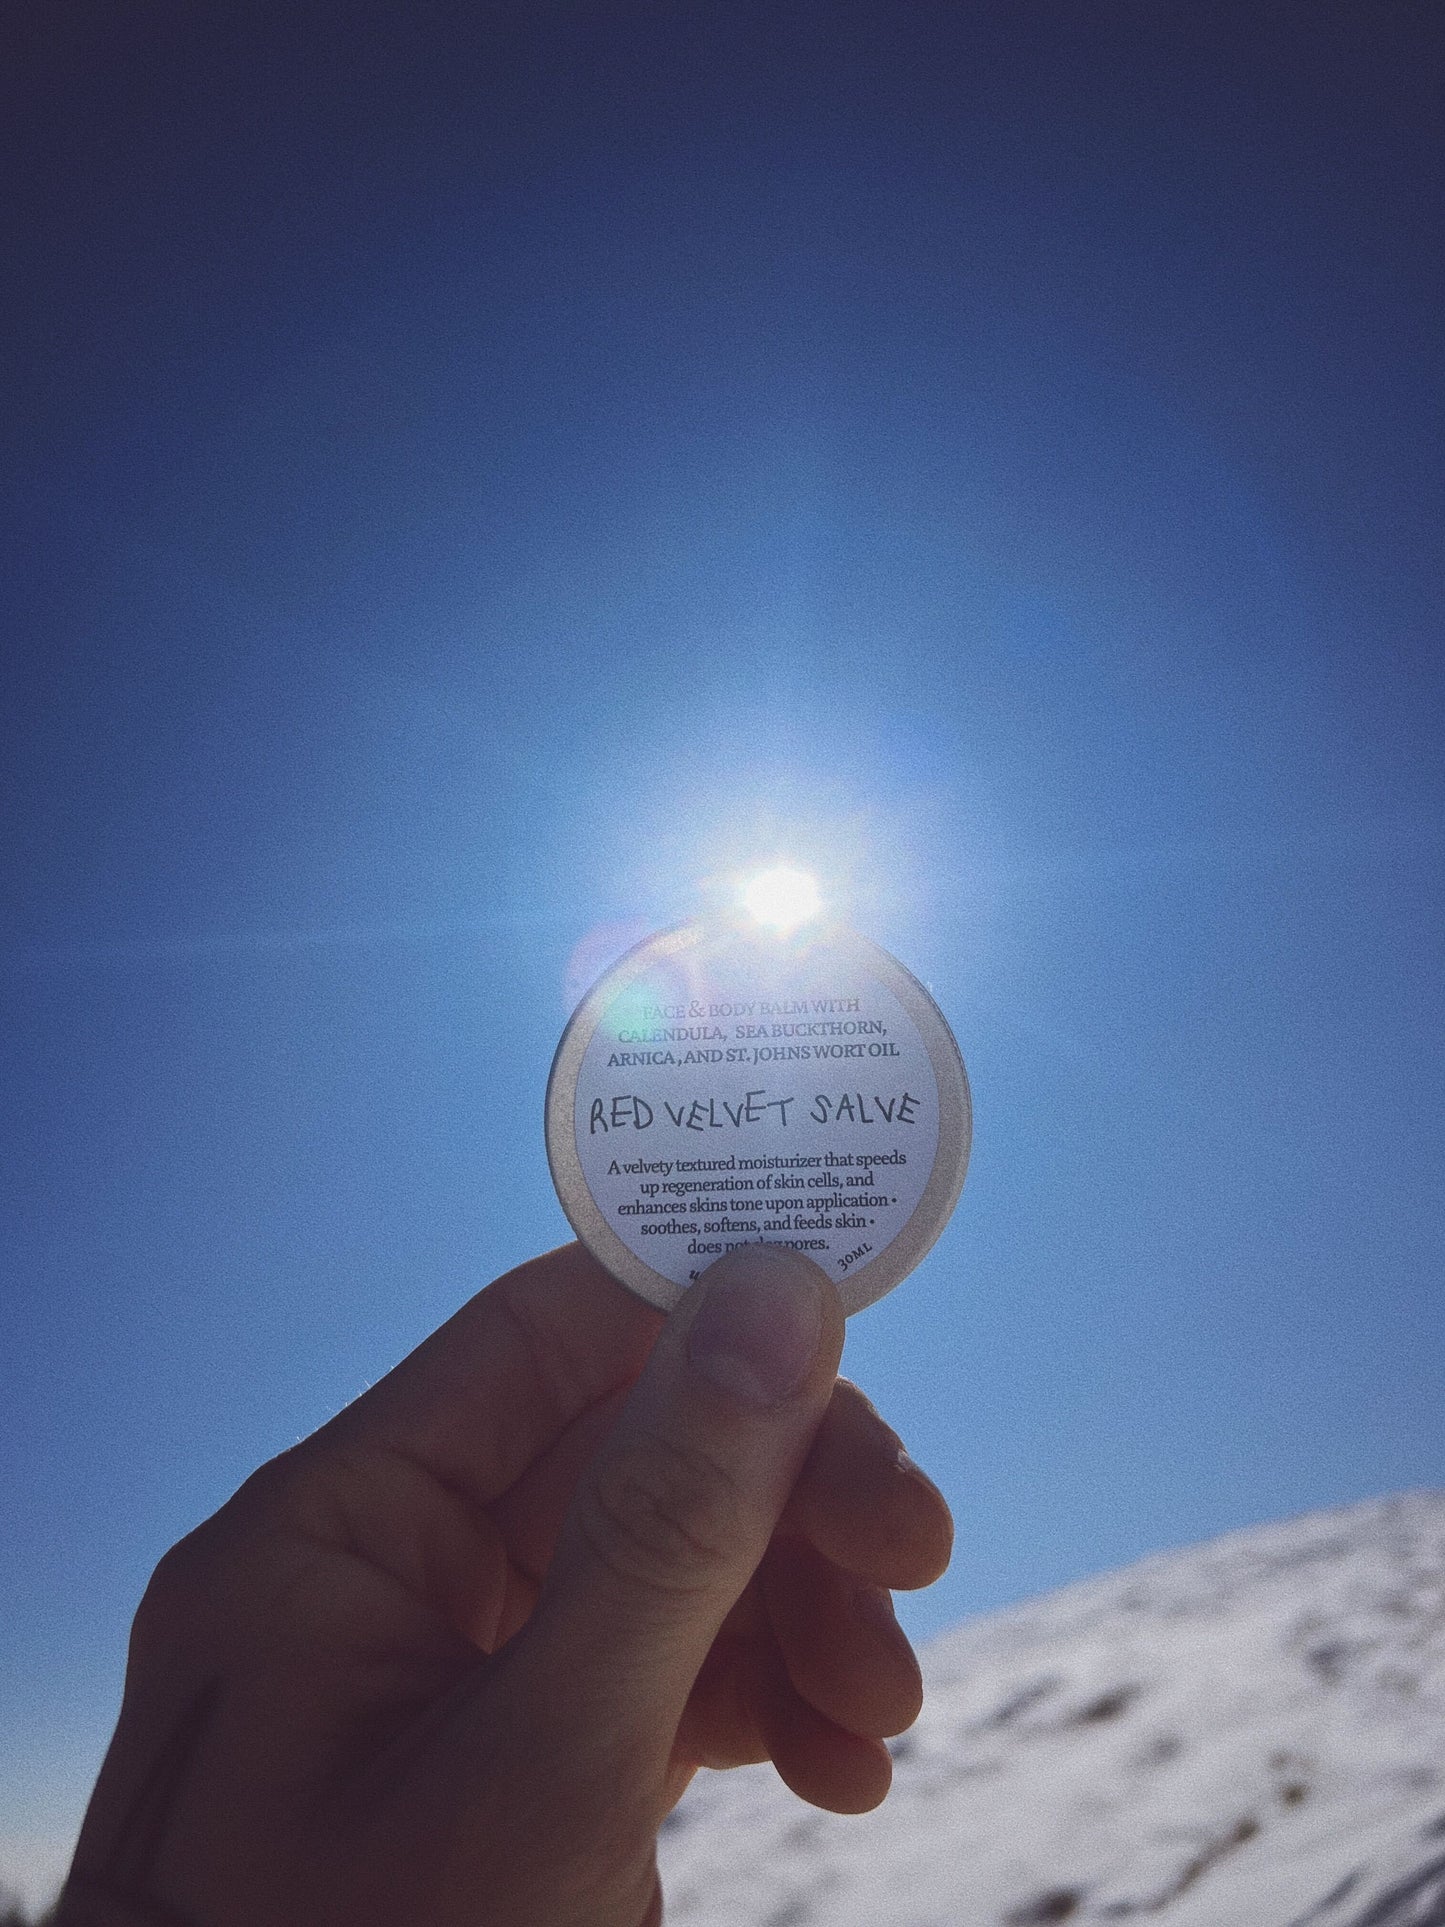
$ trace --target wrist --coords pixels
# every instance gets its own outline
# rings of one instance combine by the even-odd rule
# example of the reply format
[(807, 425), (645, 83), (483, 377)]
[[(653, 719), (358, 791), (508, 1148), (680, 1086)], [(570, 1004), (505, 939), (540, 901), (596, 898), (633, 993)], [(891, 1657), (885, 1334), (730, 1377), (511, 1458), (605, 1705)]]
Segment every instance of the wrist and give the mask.
[(70, 1880), (64, 1887), (46, 1927), (195, 1927), (178, 1915), (147, 1902), (120, 1897), (82, 1881)]

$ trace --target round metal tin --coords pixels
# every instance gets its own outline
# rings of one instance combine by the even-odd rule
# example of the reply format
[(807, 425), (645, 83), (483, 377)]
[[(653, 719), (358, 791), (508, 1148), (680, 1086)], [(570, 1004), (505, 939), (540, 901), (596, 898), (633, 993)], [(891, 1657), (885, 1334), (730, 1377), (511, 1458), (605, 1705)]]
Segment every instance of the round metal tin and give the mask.
[(920, 1262), (946, 1225), (961, 1191), (971, 1146), (971, 1100), (965, 1067), (949, 1026), (926, 989), (887, 950), (837, 924), (786, 937), (720, 920), (686, 924), (647, 939), (614, 964), (584, 998), (562, 1034), (545, 1097), (547, 1154), (560, 1201), (579, 1238), (613, 1276), (658, 1308), (670, 1311), (694, 1276), (726, 1248), (745, 1242), (784, 1243), (805, 1251), (832, 1276), (849, 1315), (885, 1295)]

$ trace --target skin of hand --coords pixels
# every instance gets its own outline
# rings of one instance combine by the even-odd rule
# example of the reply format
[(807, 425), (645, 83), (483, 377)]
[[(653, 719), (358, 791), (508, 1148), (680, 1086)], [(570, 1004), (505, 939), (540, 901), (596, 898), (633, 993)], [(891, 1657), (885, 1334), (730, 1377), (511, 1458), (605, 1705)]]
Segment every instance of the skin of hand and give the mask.
[(768, 1760), (803, 1799), (842, 1813), (871, 1809), (888, 1791), (888, 1738), (912, 1723), (922, 1702), (918, 1668), (886, 1589), (926, 1585), (947, 1566), (952, 1528), (943, 1500), (858, 1390), (836, 1376), (844, 1325), (832, 1283), (809, 1260), (779, 1247), (747, 1246), (718, 1259), (667, 1320), (618, 1285), (575, 1244), (529, 1262), (485, 1289), (396, 1369), (314, 1435), (257, 1471), (228, 1504), (163, 1558), (136, 1616), (120, 1721), (93, 1797), (57, 1919), (68, 1927), (656, 1927), (663, 1914), (655, 1860), (656, 1831), (697, 1768)]

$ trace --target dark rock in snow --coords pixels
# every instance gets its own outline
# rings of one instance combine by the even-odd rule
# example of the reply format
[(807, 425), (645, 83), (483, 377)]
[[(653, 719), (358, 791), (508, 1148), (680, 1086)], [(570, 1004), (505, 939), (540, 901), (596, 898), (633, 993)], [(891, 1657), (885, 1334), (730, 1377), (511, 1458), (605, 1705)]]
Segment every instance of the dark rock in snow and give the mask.
[(660, 1849), (671, 1927), (1034, 1927), (1158, 1921), (1165, 1927), (1445, 1927), (1445, 1495), (1422, 1492), (1243, 1532), (1134, 1566), (964, 1625), (925, 1652), (928, 1700), (918, 1726), (894, 1747), (895, 1791), (877, 1814), (797, 1825), (804, 1811), (765, 1767), (699, 1777)]

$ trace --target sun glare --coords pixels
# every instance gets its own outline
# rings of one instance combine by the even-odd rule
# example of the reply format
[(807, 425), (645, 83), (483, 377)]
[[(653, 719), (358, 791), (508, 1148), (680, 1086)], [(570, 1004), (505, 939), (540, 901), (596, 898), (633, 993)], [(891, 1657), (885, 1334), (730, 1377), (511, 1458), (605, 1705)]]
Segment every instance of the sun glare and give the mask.
[(747, 881), (741, 892), (742, 905), (757, 921), (785, 935), (819, 915), (824, 905), (816, 879), (807, 873), (785, 865), (778, 865), (761, 872)]

